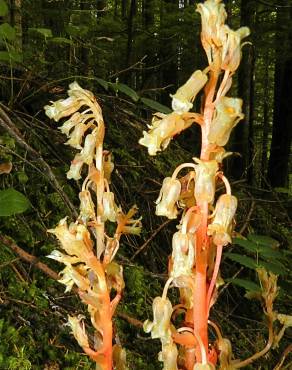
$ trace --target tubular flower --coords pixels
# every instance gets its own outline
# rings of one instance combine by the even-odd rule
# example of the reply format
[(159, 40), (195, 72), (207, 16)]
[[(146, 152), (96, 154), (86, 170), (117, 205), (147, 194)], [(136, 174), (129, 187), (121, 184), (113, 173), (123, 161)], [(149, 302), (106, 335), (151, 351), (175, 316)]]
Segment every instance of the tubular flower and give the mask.
[(80, 315), (78, 317), (70, 316), (68, 318), (68, 323), (70, 326), (72, 330), (72, 332), (78, 343), (82, 348), (86, 347), (90, 348), (89, 347), (88, 337), (85, 330), (85, 326), (83, 320), (82, 322), (80, 321), (84, 318)]
[(65, 144), (65, 145), (69, 145), (77, 149), (82, 149), (81, 143), (86, 130), (90, 127), (89, 126), (81, 122), (78, 122), (75, 126), (73, 131), (70, 135), (69, 133), (69, 139)]
[(147, 126), (150, 128), (149, 132), (143, 131), (143, 137), (139, 141), (140, 144), (148, 148), (149, 155), (156, 155), (158, 151), (164, 150), (169, 144), (172, 138), (179, 133), (187, 128), (191, 125), (191, 121), (185, 121), (181, 116), (181, 115), (175, 112), (173, 112), (167, 115), (161, 113), (154, 116), (152, 121), (152, 125)]
[(137, 219), (133, 219), (133, 216), (137, 213), (138, 209), (136, 205), (135, 205), (127, 212), (129, 213), (125, 214), (120, 210), (118, 211), (117, 216), (117, 221), (118, 225), (116, 233), (117, 234), (121, 233), (125, 234), (129, 234), (140, 235), (142, 225), (141, 221), (142, 217), (141, 217)]
[(171, 303), (168, 298), (156, 297), (153, 301), (153, 314), (154, 318), (152, 322), (148, 320), (145, 321), (143, 327), (145, 332), (147, 333), (151, 332), (151, 336), (154, 340), (154, 338), (158, 338), (162, 339), (166, 342), (171, 341), (171, 331), (170, 327), (171, 325), (170, 321), (171, 317), (173, 311)]
[(115, 222), (117, 218), (117, 214), (118, 208), (115, 202), (114, 197), (114, 193), (109, 191), (108, 192), (104, 192), (102, 200), (103, 208), (102, 221), (106, 221), (108, 220), (112, 222)]
[(208, 203), (212, 203), (214, 199), (215, 189), (215, 176), (218, 169), (218, 164), (215, 160), (203, 161), (197, 158), (194, 158), (197, 163), (196, 167), (195, 196), (197, 203), (204, 201), (207, 201)]
[(209, 363), (201, 364), (198, 363), (194, 365), (193, 370), (215, 370), (215, 366), (213, 364)]
[(194, 264), (195, 250), (195, 239), (188, 233), (182, 233), (180, 230), (173, 235), (172, 244), (172, 260), (173, 264), (170, 276), (174, 278), (178, 277), (182, 275), (186, 275), (190, 276), (192, 273), (192, 269)]
[(77, 112), (75, 112), (67, 121), (66, 120), (60, 128), (59, 126), (59, 130), (69, 138), (70, 132), (75, 125), (82, 120), (82, 116), (81, 113)]
[(109, 185), (111, 182), (111, 175), (114, 169), (114, 164), (111, 158), (111, 154), (109, 152), (105, 152), (103, 156), (103, 161), (104, 177), (107, 181)]
[(222, 34), (223, 43), (222, 56), (222, 61), (221, 68), (224, 70), (228, 70), (232, 72), (236, 71), (240, 63), (242, 54), (241, 51), (242, 46), (241, 43), (242, 39), (250, 35), (250, 31), (248, 27), (242, 27), (235, 31), (231, 29), (226, 25), (224, 25), (221, 30)]
[(237, 124), (244, 116), (241, 111), (242, 107), (242, 100), (238, 98), (221, 97), (216, 106), (216, 111), (214, 119), (212, 121), (208, 137), (208, 141), (213, 144), (220, 146), (224, 146), (228, 141), (232, 130)]
[(47, 105), (44, 107), (46, 115), (51, 119), (54, 119), (57, 123), (61, 118), (66, 117), (74, 113), (85, 103), (81, 101), (74, 97), (69, 96), (68, 98), (59, 100), (55, 102), (51, 102), (51, 105)]
[(167, 343), (166, 344), (162, 343), (162, 351), (160, 352), (158, 357), (159, 361), (163, 362), (163, 370), (178, 370), (177, 364), (177, 360), (178, 352), (177, 347), (172, 341)]
[(82, 167), (84, 163), (81, 158), (81, 156), (80, 154), (76, 154), (76, 155), (72, 162), (71, 163), (70, 168), (66, 175), (68, 179), (75, 179), (76, 181), (80, 179), (81, 179), (81, 173)]
[(174, 179), (170, 177), (164, 179), (160, 193), (158, 198), (156, 201), (157, 206), (156, 207), (156, 215), (161, 216), (165, 216), (170, 219), (173, 219), (177, 217), (178, 209), (177, 211), (176, 203), (179, 199), (181, 188), (181, 184), (178, 179)]
[(84, 190), (79, 193), (80, 205), (80, 217), (82, 220), (82, 221), (86, 223), (88, 221), (86, 220), (95, 219), (95, 211), (94, 204), (92, 200), (90, 192), (88, 190)]
[(208, 235), (213, 235), (213, 240), (214, 244), (218, 246), (218, 245), (225, 246), (229, 243), (231, 243), (231, 239), (232, 225), (233, 219), (236, 211), (237, 205), (237, 198), (229, 194), (225, 194), (220, 196), (216, 204), (215, 210), (215, 214), (214, 218), (212, 222), (208, 227)]
[(226, 338), (222, 338), (217, 341), (217, 343), (218, 349), (220, 354), (219, 355), (220, 367), (225, 370), (233, 370), (234, 368), (232, 364), (231, 365), (232, 357), (232, 349), (231, 342)]
[(196, 70), (191, 76), (185, 84), (178, 89), (174, 95), (171, 95), (172, 99), (172, 108), (175, 113), (181, 114), (189, 111), (193, 106), (192, 102), (193, 102), (196, 96), (199, 92), (204, 86), (208, 80), (207, 75), (200, 70)]
[(219, 0), (208, 0), (203, 3), (198, 4), (197, 9), (201, 16), (202, 22), (202, 27), (201, 38), (202, 44), (207, 55), (209, 64), (212, 65), (213, 59), (212, 50), (214, 46), (219, 47), (222, 45), (221, 36), (221, 29), (226, 19), (227, 15), (224, 4)]

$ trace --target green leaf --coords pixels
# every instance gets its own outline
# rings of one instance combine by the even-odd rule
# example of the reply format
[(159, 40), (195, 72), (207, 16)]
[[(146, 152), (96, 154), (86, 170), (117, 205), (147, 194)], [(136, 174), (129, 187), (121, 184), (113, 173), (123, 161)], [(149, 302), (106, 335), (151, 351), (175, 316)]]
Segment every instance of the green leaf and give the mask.
[(258, 252), (256, 245), (252, 242), (248, 240), (239, 238), (233, 238), (233, 243), (240, 246), (244, 248), (248, 251), (253, 252)]
[(48, 40), (51, 42), (53, 42), (59, 44), (68, 44), (73, 45), (73, 41), (67, 38), (63, 37), (53, 37)]
[(278, 248), (280, 243), (276, 240), (268, 236), (262, 235), (252, 234), (248, 234), (250, 235), (247, 235), (248, 240), (250, 240), (255, 243), (261, 246), (273, 248)]
[(236, 278), (232, 279), (224, 279), (228, 282), (232, 282), (231, 283), (246, 289), (248, 291), (259, 292), (261, 291), (261, 287), (255, 283), (249, 280), (242, 279)]
[(12, 188), (8, 189), (2, 190), (0, 190), (0, 216), (10, 216), (15, 214), (22, 213), (27, 210), (30, 206), (30, 203), (28, 199), (21, 193)]
[(109, 85), (107, 81), (103, 79), (99, 78), (96, 78), (97, 83), (98, 83), (106, 90), (108, 90)]
[(131, 88), (127, 85), (122, 83), (110, 83), (109, 85), (114, 91), (118, 91), (123, 93), (131, 98), (133, 101), (137, 102), (140, 98), (138, 94)]
[(6, 16), (8, 13), (8, 7), (5, 1), (4, 0), (0, 0), (0, 17)]
[(81, 25), (77, 26), (73, 25), (67, 25), (65, 28), (67, 33), (71, 36), (76, 37), (81, 37), (86, 36), (89, 30), (89, 27), (85, 25)]
[(23, 60), (23, 55), (17, 52), (11, 51), (10, 52), (6, 51), (0, 51), (0, 61), (7, 62), (12, 62), (21, 63)]
[(16, 36), (16, 34), (15, 27), (14, 29), (11, 25), (7, 23), (4, 23), (0, 25), (0, 38), (3, 39), (10, 41), (11, 41), (15, 40)]
[(255, 260), (247, 256), (234, 253), (226, 253), (225, 255), (230, 259), (233, 261), (237, 262), (242, 265), (249, 268), (254, 269), (258, 268), (259, 267)]
[(32, 31), (42, 34), (45, 38), (49, 38), (53, 37), (52, 30), (47, 28), (30, 28), (27, 30)]
[(159, 112), (163, 113), (168, 114), (172, 112), (172, 110), (166, 106), (161, 104), (160, 103), (148, 98), (141, 98), (141, 100), (144, 104), (152, 109), (156, 112)]

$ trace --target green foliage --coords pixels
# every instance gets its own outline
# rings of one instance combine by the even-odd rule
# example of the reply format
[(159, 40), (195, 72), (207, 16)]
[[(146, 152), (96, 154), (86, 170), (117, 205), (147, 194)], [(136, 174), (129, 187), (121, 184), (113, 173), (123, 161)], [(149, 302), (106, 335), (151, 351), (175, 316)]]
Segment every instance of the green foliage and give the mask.
[(1, 190), (0, 191), (0, 216), (9, 216), (24, 212), (30, 207), (30, 203), (28, 199), (22, 194), (16, 190), (12, 188), (9, 189)]

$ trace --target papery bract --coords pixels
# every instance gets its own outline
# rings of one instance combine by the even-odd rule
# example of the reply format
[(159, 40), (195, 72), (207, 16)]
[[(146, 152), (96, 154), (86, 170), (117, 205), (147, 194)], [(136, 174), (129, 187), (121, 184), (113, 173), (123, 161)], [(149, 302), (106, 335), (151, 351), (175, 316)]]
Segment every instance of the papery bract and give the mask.
[(219, 146), (224, 146), (228, 141), (232, 130), (237, 124), (244, 116), (241, 111), (242, 107), (242, 100), (238, 98), (222, 97), (217, 103), (215, 109), (215, 115), (210, 127), (210, 131), (208, 137), (208, 141)]
[(78, 343), (82, 348), (86, 347), (90, 348), (89, 347), (88, 337), (86, 333), (85, 328), (84, 322), (82, 322), (80, 321), (84, 318), (83, 317), (79, 315), (79, 317), (69, 316), (68, 319), (68, 323), (70, 326), (72, 330), (74, 336), (78, 342)]
[(156, 201), (157, 206), (156, 207), (156, 215), (169, 217), (169, 219), (173, 219), (177, 217), (178, 209), (177, 211), (176, 203), (179, 199), (181, 188), (181, 184), (178, 179), (174, 179), (170, 177), (168, 177), (163, 180), (163, 182), (158, 199)]

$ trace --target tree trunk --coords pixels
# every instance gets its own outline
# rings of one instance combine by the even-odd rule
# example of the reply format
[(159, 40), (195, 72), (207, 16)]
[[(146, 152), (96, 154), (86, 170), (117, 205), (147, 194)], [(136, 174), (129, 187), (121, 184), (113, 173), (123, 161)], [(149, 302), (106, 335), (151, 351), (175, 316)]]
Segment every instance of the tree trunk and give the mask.
[[(268, 179), (272, 187), (283, 187), (287, 186), (288, 168), (291, 143), (292, 129), (292, 96), (291, 91), (292, 77), (292, 33), (291, 29), (292, 13), (291, 9), (284, 9), (279, 8), (277, 15), (276, 55), (274, 95), (274, 109), (273, 124), (272, 139), (270, 153), (268, 175)], [(283, 53), (283, 45), (286, 45), (286, 53)]]
[[(243, 50), (243, 56), (239, 70), (238, 79), (238, 89), (239, 97), (243, 99), (243, 111), (245, 115), (244, 119), (238, 125), (234, 131), (233, 151), (240, 153), (242, 157), (234, 157), (233, 164), (232, 172), (235, 178), (239, 178), (243, 176), (246, 176), (250, 182), (252, 178), (252, 166), (251, 166), (253, 154), (253, 112), (254, 90), (254, 76), (255, 58), (253, 46), (246, 46)], [(241, 0), (241, 24), (247, 26), (251, 29), (252, 35), (255, 31), (255, 22), (254, 22), (256, 11), (253, 0)]]

